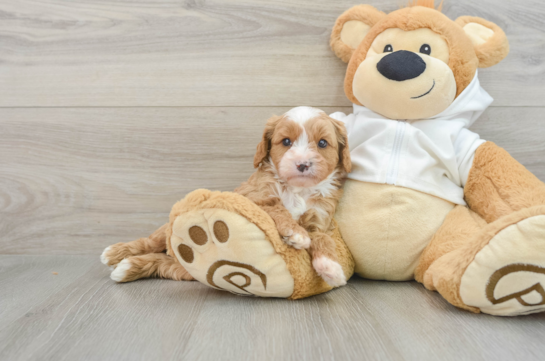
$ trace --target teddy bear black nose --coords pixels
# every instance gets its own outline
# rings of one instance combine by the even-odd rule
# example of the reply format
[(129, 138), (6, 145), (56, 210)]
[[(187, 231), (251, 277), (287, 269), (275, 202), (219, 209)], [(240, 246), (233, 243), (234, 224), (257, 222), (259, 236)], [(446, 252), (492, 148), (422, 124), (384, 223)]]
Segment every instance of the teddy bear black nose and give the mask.
[(421, 57), (411, 51), (399, 50), (383, 57), (377, 64), (377, 69), (382, 75), (388, 79), (396, 81), (403, 81), (415, 78), (422, 74), (426, 68), (426, 64)]

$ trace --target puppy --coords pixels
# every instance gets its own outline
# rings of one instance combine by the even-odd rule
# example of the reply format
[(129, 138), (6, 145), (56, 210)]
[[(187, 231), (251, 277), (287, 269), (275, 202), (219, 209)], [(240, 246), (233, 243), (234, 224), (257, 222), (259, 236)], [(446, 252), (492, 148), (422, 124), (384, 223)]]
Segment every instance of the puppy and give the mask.
[[(332, 221), (338, 201), (342, 194), (341, 183), (345, 176), (351, 169), (351, 164), (346, 132), (343, 123), (331, 118), (319, 109), (308, 107), (297, 107), (280, 116), (274, 116), (268, 120), (254, 158), (254, 165), (257, 169), (251, 177), (234, 191), (252, 200), (272, 217), (280, 234), (288, 245), (298, 249), (307, 249), (311, 256), (314, 269), (332, 287), (346, 284), (346, 278), (337, 259), (334, 240), (328, 235), (333, 229)], [(105, 249), (101, 257), (102, 263), (116, 267), (110, 276), (116, 282), (126, 282), (146, 277), (171, 278), (177, 280), (190, 280), (194, 278), (173, 258), (163, 253), (166, 249), (165, 224), (149, 237), (126, 243), (119, 243)]]
[(235, 191), (247, 197), (269, 214), (274, 221), (280, 234), (286, 243), (298, 249), (308, 249), (311, 256), (314, 269), (332, 287), (346, 284), (346, 278), (336, 256), (335, 243), (328, 234), (332, 229), (332, 221), (338, 201), (342, 195), (341, 181), (351, 169), (351, 164), (346, 132), (342, 123), (329, 117), (320, 110), (308, 107), (296, 107), (282, 116), (272, 118), (268, 120), (254, 159), (255, 173)]

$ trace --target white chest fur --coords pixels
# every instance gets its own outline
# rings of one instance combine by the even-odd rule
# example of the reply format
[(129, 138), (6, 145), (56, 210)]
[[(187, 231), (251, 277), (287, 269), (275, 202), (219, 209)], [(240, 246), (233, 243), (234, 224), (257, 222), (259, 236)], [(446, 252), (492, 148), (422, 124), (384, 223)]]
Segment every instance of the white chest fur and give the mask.
[(285, 208), (289, 211), (293, 218), (293, 219), (298, 220), (309, 208), (308, 200), (311, 195), (306, 189), (302, 189), (290, 187), (283, 187), (279, 185), (277, 187), (277, 193), (283, 204)]
[(269, 163), (277, 181), (274, 185), (272, 192), (276, 197), (280, 198), (284, 206), (290, 213), (294, 220), (298, 220), (308, 209), (315, 209), (320, 216), (324, 218), (328, 216), (327, 211), (319, 207), (319, 202), (316, 202), (313, 198), (317, 196), (328, 197), (337, 189), (337, 183), (338, 171), (336, 170), (327, 176), (328, 177), (315, 186), (306, 188), (290, 186), (279, 179), (277, 171), (271, 158)]
[(336, 172), (333, 172), (330, 176), (320, 183), (313, 187), (305, 188), (295, 187), (279, 183), (276, 183), (274, 192), (281, 200), (284, 206), (291, 214), (294, 220), (298, 220), (302, 215), (310, 209), (314, 209), (322, 217), (327, 217), (327, 212), (319, 206), (320, 202), (316, 202), (315, 197), (319, 196), (324, 197), (330, 196), (332, 191), (336, 188), (333, 183), (335, 180)]

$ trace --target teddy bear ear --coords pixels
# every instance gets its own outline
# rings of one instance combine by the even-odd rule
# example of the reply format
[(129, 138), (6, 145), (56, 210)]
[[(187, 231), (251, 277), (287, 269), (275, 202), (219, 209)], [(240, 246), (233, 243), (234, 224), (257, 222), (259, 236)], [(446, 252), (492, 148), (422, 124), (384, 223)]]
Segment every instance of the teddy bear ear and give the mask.
[(466, 34), (472, 42), (478, 59), (480, 68), (485, 68), (495, 65), (505, 58), (509, 52), (509, 44), (506, 35), (502, 29), (494, 23), (478, 17), (462, 16), (457, 19), (456, 23), (461, 26)]
[(359, 5), (353, 7), (346, 11), (337, 19), (331, 35), (330, 44), (337, 57), (348, 63), (353, 53), (370, 29), (380, 20), (386, 16), (386, 14), (369, 5)]

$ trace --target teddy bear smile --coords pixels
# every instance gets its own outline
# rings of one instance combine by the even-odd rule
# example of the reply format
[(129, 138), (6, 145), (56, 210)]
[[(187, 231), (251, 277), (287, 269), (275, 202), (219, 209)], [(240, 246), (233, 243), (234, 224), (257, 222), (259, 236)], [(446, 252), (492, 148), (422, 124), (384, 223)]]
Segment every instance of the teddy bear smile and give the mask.
[(421, 98), (425, 96), (430, 93), (433, 89), (435, 85), (435, 80), (433, 80), (433, 84), (431, 88), (428, 91), (423, 94), (419, 96), (413, 97), (410, 98), (412, 99), (416, 99)]

